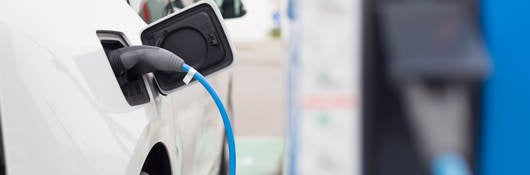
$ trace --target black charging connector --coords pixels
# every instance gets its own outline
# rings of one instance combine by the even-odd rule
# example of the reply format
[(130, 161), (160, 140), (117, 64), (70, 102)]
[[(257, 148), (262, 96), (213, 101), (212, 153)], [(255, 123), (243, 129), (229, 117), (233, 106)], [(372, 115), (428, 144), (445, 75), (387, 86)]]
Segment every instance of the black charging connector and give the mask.
[(167, 50), (158, 47), (148, 46), (132, 46), (112, 50), (108, 52), (108, 58), (113, 71), (124, 94), (128, 103), (133, 106), (143, 104), (150, 101), (145, 84), (142, 80), (142, 76), (147, 73), (154, 72), (182, 72), (182, 66), (184, 62), (180, 57)]
[(109, 60), (111, 64), (113, 70), (116, 76), (122, 76), (126, 74), (129, 76), (141, 76), (147, 73), (152, 72), (156, 72), (160, 71), (165, 72), (182, 72), (181, 68), (184, 62), (181, 58), (169, 51), (158, 47), (148, 46), (132, 46), (114, 50), (109, 53)]

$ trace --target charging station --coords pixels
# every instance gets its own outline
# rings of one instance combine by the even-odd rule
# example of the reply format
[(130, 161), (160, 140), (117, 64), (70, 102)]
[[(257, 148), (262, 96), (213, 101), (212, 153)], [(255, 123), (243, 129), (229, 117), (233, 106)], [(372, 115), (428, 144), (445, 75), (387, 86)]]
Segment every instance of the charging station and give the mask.
[[(479, 56), (473, 57), (469, 54), (464, 54), (462, 58), (455, 59), (447, 58), (445, 63), (438, 63), (435, 67), (429, 66), (431, 71), (446, 67), (453, 69), (464, 66), (461, 60), (482, 57), (482, 63), (476, 62), (464, 70), (479, 72), (466, 86), (468, 92), (465, 96), (466, 104), (462, 103), (454, 108), (465, 106), (469, 112), (460, 122), (465, 139), (461, 143), (465, 147), (463, 156), (471, 174), (524, 174), (529, 171), (524, 159), (530, 155), (528, 148), (530, 142), (526, 138), (528, 119), (528, 78), (529, 73), (527, 57), (530, 24), (527, 19), (530, 15), (530, 3), (524, 0), (512, 1), (487, 0), (483, 1), (466, 0), (468, 1), (435, 1), (431, 2), (411, 1), (365, 1), (364, 6), (364, 68), (364, 107), (363, 120), (364, 131), (363, 150), (364, 174), (429, 174), (433, 169), (431, 161), (424, 161), (421, 145), (415, 137), (415, 130), (407, 120), (403, 99), (404, 95), (399, 93), (401, 88), (396, 87), (396, 75), (403, 75), (404, 71), (399, 71), (400, 61), (406, 61), (394, 48), (400, 48), (388, 44), (399, 44), (404, 47), (412, 45), (418, 54), (426, 50), (425, 46), (410, 44), (405, 42), (422, 41), (416, 37), (423, 35), (421, 30), (436, 31), (432, 35), (446, 40), (457, 33), (453, 31), (465, 31), (454, 26), (442, 26), (431, 28), (437, 20), (432, 19), (422, 25), (418, 18), (426, 18), (427, 14), (416, 14), (414, 9), (403, 10), (399, 13), (397, 8), (414, 8), (414, 4), (430, 5), (429, 14), (438, 13), (449, 6), (462, 9), (466, 16), (455, 16), (439, 21), (444, 24), (465, 20), (460, 23), (474, 33), (462, 33), (451, 46), (456, 49), (459, 44), (465, 43), (464, 38), (471, 36), (477, 37), (473, 45)], [(409, 26), (413, 26), (413, 36), (408, 36), (407, 30), (400, 27), (407, 19), (399, 19), (397, 24), (391, 21), (399, 16), (416, 18)], [(446, 75), (454, 80), (464, 77), (459, 70), (450, 70)], [(443, 50), (438, 55), (459, 53), (458, 49), (452, 52)], [(424, 75), (429, 72), (415, 72), (416, 75)], [(459, 13), (447, 11), (448, 16)], [(395, 31), (400, 31), (401, 36), (395, 36)], [(435, 48), (443, 49), (443, 45)], [(491, 63), (488, 69), (487, 62)], [(437, 16), (445, 16), (441, 13)], [(400, 42), (400, 37), (404, 42)], [(472, 75), (469, 71), (467, 75)]]
[(363, 162), (364, 174), (443, 174), (444, 169), (458, 169), (464, 174), (475, 174), (478, 151), (478, 137), (480, 126), (481, 94), (481, 84), (488, 75), (490, 70), (489, 62), (481, 32), (478, 1), (389, 1), (377, 0), (364, 2), (363, 77)]
[[(318, 3), (295, 1), (290, 1), (292, 20), (290, 68), (290, 110), (290, 174), (306, 174), (310, 172), (333, 174), (445, 174), (450, 170), (464, 175), (476, 173), (479, 152), (482, 102), (482, 84), (491, 72), (491, 65), (482, 33), (480, 14), (480, 4), (476, 1), (393, 1), (377, 0), (348, 2), (340, 1)], [(345, 109), (335, 108), (343, 104), (331, 99), (338, 92), (347, 92), (344, 97), (352, 98), (355, 103), (347, 104)], [(312, 122), (325, 120), (327, 124), (339, 129), (335, 133)], [(348, 85), (335, 84), (334, 78), (346, 78)], [(345, 161), (350, 164), (348, 168), (342, 169)], [(333, 70), (351, 70), (338, 73)], [(341, 148), (336, 145), (343, 145), (348, 148)], [(343, 123), (338, 125), (329, 121)], [(341, 91), (342, 87), (350, 90)], [(307, 152), (307, 147), (313, 148)]]
[[(307, 172), (316, 172), (322, 174), (364, 174), (368, 175), (413, 174), (481, 174), (485, 175), (502, 174), (524, 174), (529, 171), (525, 158), (530, 156), (528, 134), (529, 94), (527, 51), (530, 38), (530, 24), (527, 19), (530, 15), (530, 2), (523, 0), (508, 1), (490, 0), (451, 0), (429, 1), (401, 0), (365, 0), (361, 2), (349, 3), (341, 1), (314, 3), (298, 0), (289, 0), (289, 13), (291, 20), (290, 72), (289, 151), (289, 174), (312, 174)], [(335, 120), (339, 115), (332, 113), (336, 108), (313, 110), (304, 107), (323, 104), (334, 95), (332, 88), (307, 88), (334, 81), (311, 81), (315, 80), (330, 80), (320, 71), (328, 71), (332, 64), (348, 64), (349, 68), (362, 71), (342, 74), (352, 84), (349, 92), (359, 103), (340, 115), (350, 115), (351, 123), (342, 125), (342, 131), (355, 132), (335, 136), (323, 126), (311, 124), (316, 121), (333, 124), (326, 120)], [(361, 145), (359, 152), (354, 150), (358, 147), (349, 145), (350, 150), (319, 146), (321, 141), (329, 145), (342, 144), (337, 138)], [(352, 168), (344, 172), (340, 171), (343, 164), (332, 164), (339, 159), (348, 162)], [(313, 103), (304, 103), (304, 99), (315, 93), (326, 94), (326, 98), (311, 98)], [(363, 38), (361, 42), (345, 42), (352, 36)], [(340, 12), (348, 7), (350, 11), (358, 9), (360, 14)], [(353, 26), (334, 24), (336, 29), (329, 27), (333, 22), (354, 24)], [(343, 155), (334, 157), (330, 155), (341, 151)], [(356, 53), (359, 47), (360, 57), (350, 53)], [(342, 62), (337, 57), (350, 59)], [(344, 18), (333, 17), (340, 13)], [(325, 48), (326, 44), (337, 48)], [(344, 155), (354, 157), (341, 159)], [(303, 148), (312, 147), (311, 152)], [(337, 38), (337, 31), (343, 37)]]

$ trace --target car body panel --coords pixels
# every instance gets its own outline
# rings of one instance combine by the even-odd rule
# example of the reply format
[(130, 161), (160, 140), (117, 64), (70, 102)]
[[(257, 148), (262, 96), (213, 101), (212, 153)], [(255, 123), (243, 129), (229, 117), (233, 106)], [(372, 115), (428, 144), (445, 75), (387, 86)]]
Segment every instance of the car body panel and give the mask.
[[(130, 7), (122, 0), (49, 0), (45, 1), (31, 0), (24, 1), (6, 0), (0, 10), (0, 100), (2, 116), (1, 120), (4, 140), (7, 174), (138, 174), (151, 147), (161, 141), (168, 150), (174, 174), (214, 174), (218, 171), (224, 135), (223, 127), (214, 104), (206, 92), (197, 84), (162, 97), (153, 83), (152, 75), (145, 75), (144, 79), (150, 91), (151, 102), (138, 106), (130, 106), (126, 101), (115, 78), (96, 33), (97, 30), (109, 30), (123, 32), (131, 45), (141, 45), (140, 32), (146, 25)], [(229, 77), (226, 72), (209, 78), (219, 92), (223, 99), (227, 99)]]

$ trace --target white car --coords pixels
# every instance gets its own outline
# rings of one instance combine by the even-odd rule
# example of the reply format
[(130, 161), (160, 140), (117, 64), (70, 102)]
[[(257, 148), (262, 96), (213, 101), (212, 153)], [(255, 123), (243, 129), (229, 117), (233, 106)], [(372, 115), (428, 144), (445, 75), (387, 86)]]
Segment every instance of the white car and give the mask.
[(197, 83), (186, 86), (180, 82), (181, 74), (160, 73), (141, 75), (115, 75), (106, 55), (110, 50), (133, 45), (156, 45), (177, 53), (204, 74), (213, 74), (208, 78), (226, 104), (230, 95), (230, 77), (227, 71), (217, 72), (235, 63), (234, 51), (227, 36), (216, 3), (209, 1), (202, 1), (148, 25), (138, 15), (124, 0), (2, 0), (0, 7), (0, 108), (2, 153), (1, 157), (2, 174), (19, 175), (51, 174), (55, 175), (136, 174), (162, 175), (169, 174), (201, 175), (227, 173), (223, 170), (225, 132), (216, 106), (205, 90)]

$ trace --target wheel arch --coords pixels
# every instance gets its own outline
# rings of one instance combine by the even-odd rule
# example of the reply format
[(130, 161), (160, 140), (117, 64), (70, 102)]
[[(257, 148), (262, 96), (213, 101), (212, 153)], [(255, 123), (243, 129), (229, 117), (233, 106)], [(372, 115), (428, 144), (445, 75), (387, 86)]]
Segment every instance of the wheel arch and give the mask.
[(169, 152), (165, 144), (161, 142), (159, 142), (154, 145), (153, 146), (149, 152), (142, 166), (142, 172), (146, 172), (150, 175), (170, 175), (172, 174), (171, 163)]

